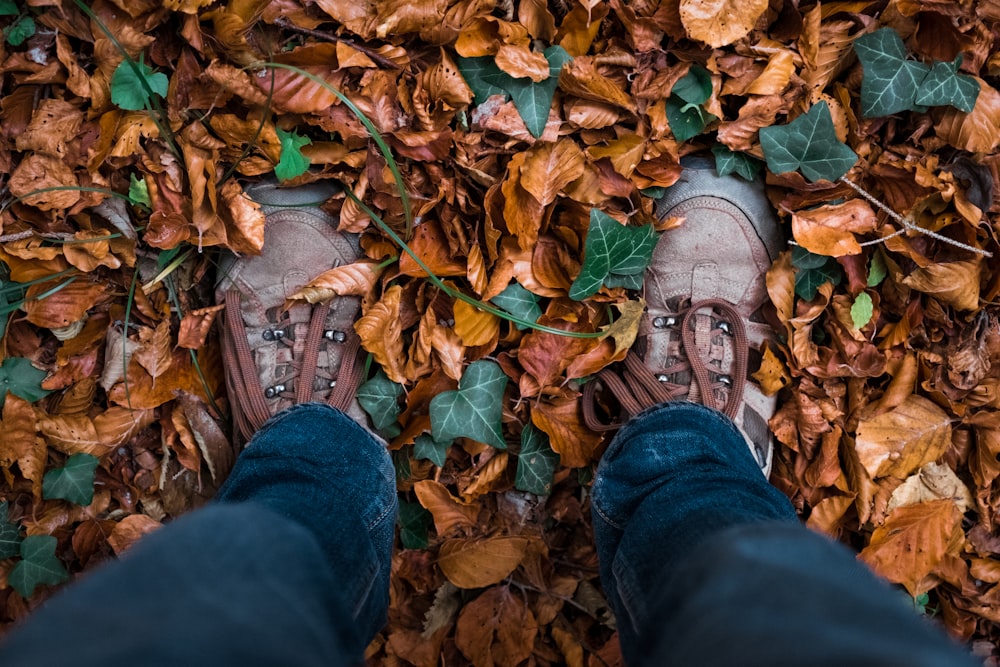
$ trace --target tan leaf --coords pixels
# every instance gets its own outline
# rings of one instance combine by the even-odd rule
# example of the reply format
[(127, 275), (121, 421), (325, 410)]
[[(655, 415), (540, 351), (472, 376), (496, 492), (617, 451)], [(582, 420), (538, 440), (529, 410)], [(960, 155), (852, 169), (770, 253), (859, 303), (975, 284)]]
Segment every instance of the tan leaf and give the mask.
[(814, 209), (794, 213), (792, 217), (792, 232), (797, 243), (816, 254), (836, 257), (860, 254), (862, 249), (854, 235), (870, 232), (876, 227), (876, 217), (870, 205), (861, 199), (853, 199), (840, 204), (822, 206)]
[(538, 632), (538, 625), (534, 616), (520, 596), (512, 595), (507, 587), (493, 587), (465, 605), (458, 617), (455, 634), (455, 645), (473, 667), (516, 667), (531, 657)]
[(532, 249), (536, 244), (541, 226), (545, 207), (529, 192), (520, 183), (520, 170), (527, 157), (527, 153), (518, 153), (508, 162), (508, 178), (503, 181), (501, 188), (505, 198), (503, 217), (511, 234), (516, 236), (520, 247), (524, 250)]
[(903, 479), (922, 466), (939, 458), (947, 449), (951, 441), (951, 419), (942, 409), (927, 399), (916, 395), (910, 395), (895, 409), (858, 424), (855, 448), (864, 468), (872, 478), (891, 476)]
[(156, 421), (155, 411), (151, 409), (133, 409), (117, 406), (112, 406), (102, 413), (93, 418), (93, 424), (98, 440), (103, 448), (108, 451), (126, 443), (141, 431)]
[(531, 414), (532, 423), (548, 435), (553, 450), (560, 454), (561, 465), (568, 467), (587, 467), (593, 462), (594, 454), (601, 441), (601, 436), (595, 433), (584, 425), (578, 393), (566, 391), (557, 396), (540, 400), (533, 408)]
[(11, 393), (7, 393), (3, 408), (3, 419), (0, 431), (0, 468), (7, 469), (15, 462), (31, 453), (35, 443), (35, 411), (29, 402)]
[(454, 108), (459, 108), (471, 104), (473, 97), (471, 90), (459, 72), (458, 68), (446, 50), (441, 48), (441, 60), (427, 69), (423, 75), (422, 81), (432, 99), (440, 100)]
[(757, 371), (752, 374), (753, 378), (761, 385), (761, 389), (765, 395), (772, 396), (791, 384), (791, 379), (786, 364), (775, 354), (770, 345), (764, 345), (761, 364)]
[(390, 287), (383, 296), (355, 325), (355, 330), (361, 339), (364, 349), (371, 353), (392, 381), (403, 385), (406, 381), (403, 371), (405, 364), (400, 316), (400, 303), (403, 289), (397, 284)]
[(64, 244), (63, 251), (67, 261), (72, 265), (84, 272), (94, 271), (97, 267), (104, 266), (115, 270), (121, 266), (121, 261), (111, 251), (107, 231), (101, 230), (82, 230), (75, 233), (73, 242)]
[[(11, 175), (8, 185), (11, 194), (16, 197), (22, 197), (25, 203), (43, 210), (67, 209), (80, 201), (81, 195), (79, 190), (71, 189), (80, 185), (72, 169), (65, 160), (51, 155), (36, 153), (31, 153), (20, 162)], [(49, 188), (70, 188), (35, 194), (30, 193)]]
[(41, 500), (43, 480), (47, 461), (47, 447), (45, 439), (41, 437), (35, 437), (31, 448), (18, 458), (17, 463), (22, 476), (30, 481), (32, 485), (32, 494), (36, 500)]
[(965, 113), (953, 107), (945, 107), (936, 128), (937, 135), (955, 147), (974, 153), (990, 153), (1000, 144), (1000, 92), (981, 79), (975, 78), (981, 90), (971, 113)]
[(564, 658), (566, 667), (583, 667), (584, 650), (580, 643), (572, 633), (555, 626), (550, 628), (552, 636)]
[(509, 461), (508, 452), (500, 451), (495, 453), (477, 471), (471, 484), (464, 488), (461, 493), (463, 499), (470, 502), (482, 495), (494, 490), (494, 482), (502, 478), (507, 469)]
[(630, 178), (642, 159), (646, 148), (646, 140), (637, 135), (629, 134), (618, 139), (613, 140), (602, 146), (595, 146), (588, 149), (589, 156), (595, 161), (604, 158), (608, 158), (615, 171), (626, 178)]
[(623, 350), (630, 349), (638, 333), (641, 320), (646, 307), (645, 300), (640, 297), (638, 300), (614, 304), (620, 313), (619, 317), (611, 324), (601, 329), (603, 337), (611, 337), (615, 343), (615, 355), (619, 354)]
[(979, 307), (980, 285), (980, 264), (978, 260), (946, 263), (933, 263), (924, 268), (918, 268), (902, 280), (904, 284), (916, 290), (930, 295), (942, 302), (961, 310), (974, 310)]
[(38, 430), (46, 439), (49, 445), (66, 454), (85, 453), (100, 457), (111, 450), (102, 443), (92, 419), (85, 415), (49, 415), (40, 410), (36, 410), (36, 415)]
[(433, 517), (436, 531), (440, 537), (446, 537), (460, 529), (474, 528), (480, 507), (476, 502), (467, 503), (451, 495), (445, 486), (433, 480), (425, 480), (414, 483), (414, 491), (421, 505), (430, 512)]
[(898, 507), (941, 499), (952, 499), (963, 514), (976, 504), (971, 493), (965, 483), (961, 481), (949, 466), (932, 462), (922, 467), (917, 473), (910, 476), (903, 484), (896, 488), (889, 500), (888, 508), (890, 512)]
[(795, 70), (794, 56), (791, 51), (782, 49), (772, 54), (765, 69), (760, 75), (750, 86), (746, 92), (753, 95), (769, 95), (781, 93), (788, 85)]
[(843, 496), (833, 496), (825, 498), (812, 508), (807, 523), (808, 528), (836, 537), (838, 532), (838, 527), (847, 511), (855, 502), (855, 494)]
[(875, 529), (868, 546), (860, 553), (859, 558), (888, 580), (903, 585), (914, 598), (934, 587), (936, 582), (927, 578), (949, 553), (956, 553), (964, 540), (961, 526), (962, 514), (950, 498), (900, 507), (889, 515), (883, 525)]
[(302, 299), (312, 303), (322, 302), (337, 296), (367, 296), (372, 292), (384, 268), (374, 262), (359, 261), (350, 264), (342, 265), (326, 271), (315, 277), (289, 298), (294, 299)]
[(226, 227), (227, 246), (233, 251), (240, 254), (259, 255), (263, 247), (264, 241), (265, 216), (260, 205), (245, 194), (242, 188), (235, 179), (226, 182), (221, 186), (219, 213)]
[(550, 69), (548, 61), (543, 54), (532, 51), (528, 44), (503, 44), (499, 48), (495, 57), (495, 63), (499, 69), (515, 78), (527, 78), (536, 83), (544, 81), (550, 77)]
[(731, 44), (747, 35), (768, 7), (768, 0), (680, 0), (680, 17), (685, 30), (691, 39), (701, 41), (714, 48)]
[(583, 153), (574, 141), (566, 139), (553, 143), (538, 143), (527, 151), (520, 172), (520, 185), (536, 199), (543, 207), (555, 201), (557, 194), (565, 187), (583, 175), (585, 158)]
[(204, 343), (216, 317), (224, 308), (224, 303), (219, 305), (193, 310), (185, 313), (181, 320), (178, 334), (177, 347), (196, 350), (201, 348)]
[(500, 582), (513, 572), (524, 558), (529, 541), (527, 538), (518, 536), (500, 536), (490, 538), (448, 539), (440, 547), (438, 562), (443, 574), (457, 587), (466, 589), (481, 588)]
[(117, 523), (108, 538), (108, 542), (114, 551), (116, 555), (120, 555), (142, 537), (160, 528), (162, 523), (144, 514), (130, 514)]
[(169, 320), (164, 320), (154, 329), (147, 327), (141, 327), (139, 334), (141, 347), (135, 350), (133, 357), (150, 375), (154, 380), (168, 370), (172, 362), (172, 340)]
[(560, 88), (569, 95), (573, 95), (583, 99), (609, 104), (635, 113), (636, 107), (633, 98), (625, 92), (617, 82), (600, 74), (593, 58), (589, 56), (581, 56), (574, 59), (562, 67), (560, 75)]
[(465, 346), (454, 328), (444, 326), (439, 324), (436, 320), (432, 320), (432, 324), (430, 328), (430, 344), (441, 364), (442, 368), (449, 377), (457, 381), (462, 377), (464, 366)]
[(220, 483), (227, 477), (234, 464), (235, 454), (229, 440), (216, 420), (211, 417), (204, 402), (197, 396), (184, 392), (177, 401), (178, 408), (174, 412), (182, 411), (191, 435), (209, 469), (213, 481)]
[(494, 343), (499, 333), (499, 318), (492, 314), (481, 310), (463, 301), (455, 301), (454, 308), (455, 323), (454, 329), (465, 346), (472, 347)]
[(105, 293), (106, 285), (98, 283), (92, 283), (82, 278), (78, 278), (74, 281), (69, 283), (43, 298), (37, 298), (57, 286), (50, 283), (32, 286), (27, 292), (27, 299), (21, 308), (26, 312), (28, 321), (40, 327), (52, 329), (66, 327), (82, 319)]

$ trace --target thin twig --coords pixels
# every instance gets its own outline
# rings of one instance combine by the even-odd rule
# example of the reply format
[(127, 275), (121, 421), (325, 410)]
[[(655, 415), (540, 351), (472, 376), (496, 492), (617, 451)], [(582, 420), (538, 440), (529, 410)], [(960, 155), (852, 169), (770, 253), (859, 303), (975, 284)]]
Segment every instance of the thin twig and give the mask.
[(329, 33), (302, 27), (296, 25), (284, 17), (280, 17), (275, 21), (275, 25), (288, 30), (312, 37), (319, 40), (335, 43), (343, 43), (351, 47), (364, 54), (383, 67), (394, 69), (402, 69), (399, 65), (367, 46), (359, 44), (351, 39), (342, 37)]
[[(857, 184), (843, 176), (839, 180), (849, 186), (870, 203), (886, 213), (894, 220), (907, 229), (916, 231), (947, 244), (987, 257), (993, 257), (991, 252), (954, 240), (915, 224), (884, 204)], [(881, 242), (886, 239), (881, 239), (876, 242)]]
[(531, 585), (520, 582), (513, 579), (509, 579), (509, 584), (513, 585), (523, 591), (531, 591), (560, 600), (574, 607), (592, 617), (596, 618), (592, 611), (580, 604), (570, 597), (549, 592)]
[(36, 231), (32, 230), (23, 231), (0, 236), (0, 243), (4, 243), (22, 240), (29, 238), (35, 235)]

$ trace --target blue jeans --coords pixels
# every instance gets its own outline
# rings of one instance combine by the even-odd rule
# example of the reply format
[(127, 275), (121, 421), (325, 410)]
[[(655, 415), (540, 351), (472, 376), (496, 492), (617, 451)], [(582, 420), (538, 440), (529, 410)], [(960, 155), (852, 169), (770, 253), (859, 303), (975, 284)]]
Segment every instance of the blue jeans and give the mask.
[[(0, 665), (245, 665), (336, 666), (360, 663), (364, 647), (385, 622), (396, 497), (393, 467), (383, 444), (343, 414), (323, 405), (296, 406), (270, 420), (252, 440), (213, 505), (181, 518), (141, 542), (117, 562), (84, 577), (36, 611), (0, 645)], [(628, 665), (975, 665), (855, 561), (848, 550), (801, 528), (787, 500), (762, 477), (738, 432), (722, 415), (693, 404), (675, 403), (648, 410), (621, 430), (602, 461), (593, 489), (593, 515), (603, 583), (618, 620), (623, 651)]]

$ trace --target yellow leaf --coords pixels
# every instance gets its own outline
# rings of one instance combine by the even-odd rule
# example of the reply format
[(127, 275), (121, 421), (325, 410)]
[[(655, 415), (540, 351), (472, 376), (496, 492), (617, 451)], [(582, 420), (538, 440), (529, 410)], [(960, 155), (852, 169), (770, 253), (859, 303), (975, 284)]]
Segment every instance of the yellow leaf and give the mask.
[(614, 305), (620, 312), (619, 318), (611, 324), (602, 328), (602, 338), (611, 337), (615, 343), (615, 354), (628, 349), (632, 346), (638, 333), (640, 322), (646, 306), (644, 299), (640, 299)]
[(455, 301), (454, 308), (455, 323), (454, 330), (461, 339), (463, 344), (470, 347), (484, 345), (493, 341), (499, 334), (499, 318), (462, 301)]

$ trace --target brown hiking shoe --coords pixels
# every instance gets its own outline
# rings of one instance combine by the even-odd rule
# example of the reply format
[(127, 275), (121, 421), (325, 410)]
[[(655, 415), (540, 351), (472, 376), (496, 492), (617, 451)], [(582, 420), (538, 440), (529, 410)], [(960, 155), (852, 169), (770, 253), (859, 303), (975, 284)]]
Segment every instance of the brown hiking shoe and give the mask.
[(248, 187), (246, 195), (260, 204), (266, 216), (263, 255), (242, 257), (226, 256), (220, 263), (216, 302), (226, 304), (223, 328), (223, 351), (226, 377), (237, 439), (243, 444), (273, 415), (294, 404), (315, 401), (326, 402), (368, 425), (354, 395), (360, 381), (362, 357), (359, 339), (353, 328), (360, 306), (359, 297), (337, 297), (328, 303), (312, 305), (298, 302), (286, 308), (286, 299), (314, 277), (336, 266), (354, 262), (359, 255), (357, 236), (336, 231), (337, 220), (318, 207), (339, 189), (332, 183), (318, 183), (284, 190), (271, 182)]
[[(768, 300), (764, 276), (783, 245), (777, 220), (760, 183), (751, 183), (735, 176), (719, 177), (710, 160), (687, 161), (681, 178), (656, 205), (659, 218), (674, 216), (686, 218), (682, 226), (664, 233), (657, 244), (643, 284), (647, 308), (640, 326), (638, 341), (619, 367), (602, 370), (596, 380), (615, 396), (628, 417), (648, 407), (671, 400), (689, 400), (720, 410), (736, 422), (765, 475), (769, 475), (774, 445), (767, 423), (776, 410), (776, 398), (765, 396), (750, 374), (760, 365), (760, 347), (765, 340), (773, 340), (774, 333), (761, 316), (761, 308)], [(595, 381), (585, 384), (584, 414), (589, 427), (600, 431), (619, 427), (599, 423), (594, 412)]]

